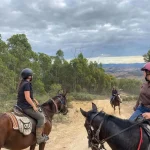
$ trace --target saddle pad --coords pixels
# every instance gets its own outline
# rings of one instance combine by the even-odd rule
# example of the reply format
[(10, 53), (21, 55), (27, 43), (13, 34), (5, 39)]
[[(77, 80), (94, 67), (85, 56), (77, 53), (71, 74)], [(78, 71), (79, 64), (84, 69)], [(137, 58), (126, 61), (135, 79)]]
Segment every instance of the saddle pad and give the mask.
[(33, 131), (33, 127), (35, 132), (35, 124), (36, 126), (35, 120), (34, 122), (32, 118), (32, 120), (25, 116), (16, 116), (12, 111), (11, 113), (7, 113), (7, 114), (10, 118), (12, 122), (13, 126), (14, 131), (15, 130), (19, 130), (22, 134), (27, 135), (28, 135)]
[(13, 128), (14, 130), (18, 130), (19, 128), (18, 122), (15, 116), (11, 113), (5, 113), (8, 115), (12, 122)]

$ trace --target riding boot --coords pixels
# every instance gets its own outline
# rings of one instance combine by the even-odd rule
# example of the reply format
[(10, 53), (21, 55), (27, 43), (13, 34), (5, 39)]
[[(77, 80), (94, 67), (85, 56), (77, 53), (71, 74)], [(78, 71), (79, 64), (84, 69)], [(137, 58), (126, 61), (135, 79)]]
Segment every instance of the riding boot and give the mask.
[(47, 135), (42, 135), (43, 131), (43, 127), (38, 127), (40, 128), (36, 128), (36, 136), (37, 144), (39, 144), (47, 141), (49, 138)]

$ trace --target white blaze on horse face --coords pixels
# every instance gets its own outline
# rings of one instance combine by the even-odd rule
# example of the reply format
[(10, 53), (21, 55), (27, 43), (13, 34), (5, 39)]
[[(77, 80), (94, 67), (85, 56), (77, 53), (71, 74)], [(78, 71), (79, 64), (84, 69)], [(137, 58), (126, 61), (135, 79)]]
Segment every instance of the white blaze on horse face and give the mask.
[(92, 125), (91, 128), (92, 132), (94, 129)]

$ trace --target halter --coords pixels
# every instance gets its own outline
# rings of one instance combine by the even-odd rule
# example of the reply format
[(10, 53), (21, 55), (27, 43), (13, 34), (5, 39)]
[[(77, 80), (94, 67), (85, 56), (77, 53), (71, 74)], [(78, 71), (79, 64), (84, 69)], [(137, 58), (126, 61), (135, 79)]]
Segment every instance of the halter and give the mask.
[[(58, 107), (54, 99), (52, 99), (50, 100), (54, 103), (56, 110), (56, 114), (61, 112), (62, 108), (62, 106), (60, 110), (58, 110)], [(58, 97), (58, 99), (61, 103), (64, 107), (65, 106), (65, 102), (63, 102), (61, 98)], [(61, 94), (60, 96), (62, 97)]]
[[(58, 110), (58, 107), (54, 99), (50, 99), (47, 103), (51, 103), (49, 102), (52, 101), (55, 107), (56, 111), (57, 112), (50, 111), (49, 109), (42, 107), (42, 105), (38, 107), (40, 107), (44, 110), (44, 109), (50, 113), (56, 113), (57, 114), (61, 112), (62, 108), (62, 106), (60, 110)], [(58, 99), (61, 103), (62, 105), (66, 107), (65, 102), (63, 102), (61, 98), (58, 97)], [(44, 111), (45, 115), (45, 117), (47, 117), (49, 121), (51, 121), (48, 116), (48, 114)], [(61, 96), (62, 98), (62, 95), (58, 95)]]
[[(89, 134), (91, 133), (92, 133), (93, 137), (90, 139), (89, 139), (89, 135), (88, 136), (89, 141), (90, 140), (91, 140), (90, 143), (92, 146), (93, 147), (97, 150), (106, 150), (104, 146), (104, 143), (108, 140), (122, 133), (135, 126), (140, 124), (145, 121), (145, 120), (138, 122), (134, 124), (127, 128), (126, 128), (115, 134), (101, 140), (100, 141), (99, 135), (101, 131), (102, 126), (108, 116), (105, 114), (104, 113), (104, 117), (100, 124), (98, 129), (97, 130), (95, 135), (94, 130), (94, 129), (92, 125), (92, 122), (96, 116), (99, 116), (97, 115), (101, 113), (102, 112), (98, 112), (98, 113), (96, 113), (90, 122), (89, 127), (90, 125), (90, 129), (88, 130), (88, 134)], [(92, 140), (94, 140), (98, 143), (93, 143)], [(140, 126), (140, 133), (142, 129), (141, 128)], [(141, 143), (138, 144), (141, 146)], [(142, 134), (141, 137), (142, 139)], [(141, 139), (140, 140), (141, 142)]]
[[(104, 142), (101, 142), (99, 138), (99, 136), (101, 129), (106, 117), (106, 115), (105, 115), (103, 120), (101, 122), (98, 129), (97, 130), (95, 135), (94, 131), (93, 133), (94, 129), (92, 125), (92, 123), (94, 119), (95, 118), (102, 112), (99, 112), (95, 114), (91, 120), (89, 125), (90, 127), (89, 131), (88, 129), (88, 134), (92, 133), (93, 137), (92, 137), (90, 142), (92, 143), (90, 143), (92, 147), (93, 147), (97, 150), (106, 150), (104, 146)], [(92, 140), (94, 140), (98, 143), (97, 144), (92, 142)]]

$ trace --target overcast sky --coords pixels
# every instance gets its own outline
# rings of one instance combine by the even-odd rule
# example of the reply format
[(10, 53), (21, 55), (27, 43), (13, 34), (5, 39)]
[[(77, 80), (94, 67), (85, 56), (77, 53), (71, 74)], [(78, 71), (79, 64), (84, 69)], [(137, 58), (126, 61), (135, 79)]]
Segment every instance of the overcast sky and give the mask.
[(2, 39), (5, 40), (14, 34), (21, 33), (26, 34), (32, 47), (34, 51), (39, 52), (43, 52), (49, 55), (54, 55), (58, 49), (64, 50), (65, 58), (71, 58), (76, 56), (80, 51), (87, 57), (108, 56), (141, 56), (147, 52), (150, 48), (150, 0), (0, 0), (0, 34), (2, 35)]

